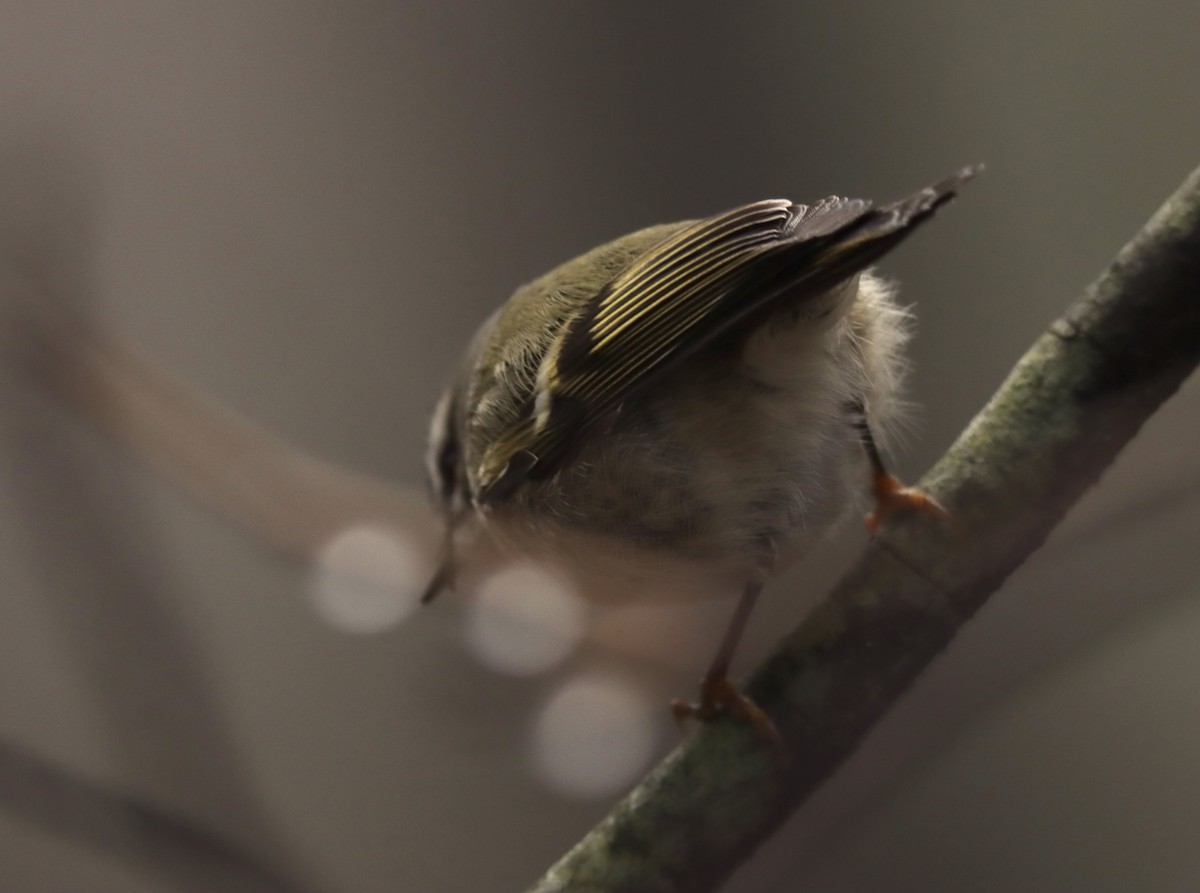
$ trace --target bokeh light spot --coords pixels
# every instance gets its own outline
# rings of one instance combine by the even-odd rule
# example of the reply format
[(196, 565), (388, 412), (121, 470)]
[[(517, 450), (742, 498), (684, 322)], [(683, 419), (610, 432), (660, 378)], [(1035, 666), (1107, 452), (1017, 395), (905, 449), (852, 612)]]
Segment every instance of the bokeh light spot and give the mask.
[(511, 675), (528, 676), (550, 669), (569, 657), (583, 635), (587, 611), (582, 598), (568, 579), (538, 564), (523, 562), (508, 566), (493, 574), (483, 582), (469, 605), (464, 633), (471, 652), (485, 664), (496, 671)]
[(346, 528), (326, 543), (318, 552), (309, 589), (313, 604), (318, 614), (331, 625), (346, 632), (365, 634), (380, 632), (400, 623), (416, 608), (422, 571), (425, 565), (418, 551), (407, 537), (380, 525), (362, 524)]
[(606, 676), (591, 675), (578, 677), (564, 684), (546, 704), (536, 722), (532, 750), (534, 770), (539, 779), (558, 793), (577, 798), (606, 797), (624, 789), (646, 769), (658, 745), (661, 705), (652, 703), (642, 691), (624, 681)]

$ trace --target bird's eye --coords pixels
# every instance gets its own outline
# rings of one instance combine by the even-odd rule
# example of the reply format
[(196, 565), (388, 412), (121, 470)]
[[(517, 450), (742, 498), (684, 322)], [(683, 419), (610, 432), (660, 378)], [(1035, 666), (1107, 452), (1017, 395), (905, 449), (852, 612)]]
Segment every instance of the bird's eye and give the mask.
[(439, 495), (443, 501), (449, 501), (454, 494), (458, 476), (459, 454), (457, 439), (451, 434), (442, 445), (438, 453), (436, 466), (437, 474), (436, 487)]
[(432, 498), (444, 506), (449, 506), (458, 490), (460, 480), (461, 446), (455, 416), (455, 396), (453, 391), (447, 391), (438, 402), (431, 421), (426, 460), (426, 470)]

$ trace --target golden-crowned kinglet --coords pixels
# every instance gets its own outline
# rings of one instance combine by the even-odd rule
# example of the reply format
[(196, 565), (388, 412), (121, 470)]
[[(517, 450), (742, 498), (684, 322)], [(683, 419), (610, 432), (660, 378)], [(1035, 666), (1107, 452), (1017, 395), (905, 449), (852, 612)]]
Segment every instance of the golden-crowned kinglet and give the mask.
[(709, 716), (728, 709), (774, 738), (771, 722), (726, 679), (733, 650), (766, 577), (799, 556), (834, 522), (873, 490), (872, 530), (895, 509), (909, 507), (943, 515), (931, 498), (899, 484), (879, 459), (875, 436), (896, 420), (907, 320), (889, 285), (866, 269), (928, 219), (978, 168), (972, 167), (900, 201), (876, 208), (867, 200), (829, 197), (808, 206), (778, 199), (755, 202), (701, 220), (650, 227), (596, 248), (521, 288), (481, 327), (433, 417), (428, 465), (435, 498), (445, 518), (448, 550), (424, 600), (453, 581), (453, 532), (466, 521), (509, 548), (550, 558), (582, 573), (585, 588), (638, 575), (664, 587), (744, 593), (705, 682), (698, 707), (675, 703), (677, 715)]

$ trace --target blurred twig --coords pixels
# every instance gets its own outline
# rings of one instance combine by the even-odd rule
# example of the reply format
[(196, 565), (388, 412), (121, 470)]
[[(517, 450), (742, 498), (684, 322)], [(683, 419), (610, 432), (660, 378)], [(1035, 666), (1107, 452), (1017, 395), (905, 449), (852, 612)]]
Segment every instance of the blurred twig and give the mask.
[(746, 690), (774, 717), (792, 757), (786, 767), (744, 724), (729, 721), (709, 723), (659, 765), (615, 809), (536, 884), (533, 891), (664, 893), (713, 890), (837, 769), (967, 620), (1045, 538), (1145, 422), (1200, 363), (1200, 175), (1197, 169), (1117, 257), (1109, 268), (1022, 358), (998, 392), (921, 483), (955, 514), (957, 533), (918, 518), (897, 525), (880, 536), (822, 604), (751, 674)]
[(372, 521), (392, 526), (434, 554), (439, 541), (436, 526), (421, 494), (386, 481), (357, 474), (311, 456), (228, 409), (116, 341), (77, 321), (17, 307), (4, 307), (0, 318), (13, 344), (24, 356), (23, 366), (60, 401), (222, 517), (232, 519), (265, 544), (295, 558), (310, 560), (321, 545), (351, 524)]
[(240, 891), (244, 893), (284, 893), (298, 888), (235, 847), (166, 810), (92, 782), (62, 768), (56, 767), (8, 742), (0, 741), (0, 799), (8, 809), (25, 819), (104, 850), (169, 880), (180, 890), (211, 891)]
[[(201, 429), (188, 438), (179, 416), (190, 408), (186, 390), (159, 387), (160, 377), (139, 381), (137, 359), (86, 336), (95, 306), (91, 267), (97, 182), (89, 155), (70, 133), (32, 126), (21, 140), (0, 145), (0, 448), (6, 479), (6, 509), (22, 521), (28, 546), (19, 553), (37, 569), (36, 580), (9, 579), (4, 618), (20, 618), (23, 600), (51, 624), (92, 710), (84, 723), (70, 716), (68, 737), (87, 725), (88, 738), (102, 741), (106, 772), (129, 789), (105, 784), (0, 741), (0, 805), (13, 816), (127, 863), (173, 891), (279, 890), (305, 888), (307, 853), (291, 845), (251, 781), (245, 753), (216, 700), (207, 663), (192, 630), (161, 594), (174, 580), (149, 546), (155, 537), (132, 492), (111, 500), (120, 470), (94, 461), (85, 444), (44, 405), (43, 393), (20, 386), (23, 378), (54, 386), (59, 397), (152, 460), (166, 446), (194, 456), (193, 490), (200, 495), (203, 473), (220, 466), (231, 480), (244, 470), (231, 450), (207, 452)], [(9, 680), (16, 686), (42, 693), (38, 702), (56, 703), (55, 685), (41, 680)], [(136, 790), (169, 792), (170, 809), (132, 793)], [(14, 642), (24, 633), (16, 626), (5, 631)], [(4, 717), (9, 724), (24, 717), (19, 709)], [(220, 496), (220, 488), (210, 483), (205, 492)]]

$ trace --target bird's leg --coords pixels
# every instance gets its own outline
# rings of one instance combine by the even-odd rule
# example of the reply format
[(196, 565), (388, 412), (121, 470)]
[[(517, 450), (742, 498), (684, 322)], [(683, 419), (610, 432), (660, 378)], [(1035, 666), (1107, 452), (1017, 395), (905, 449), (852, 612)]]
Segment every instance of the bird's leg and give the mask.
[(906, 486), (886, 468), (871, 430), (864, 407), (859, 405), (854, 408), (856, 428), (870, 464), (874, 507), (866, 516), (865, 523), (870, 533), (875, 534), (887, 519), (898, 511), (915, 510), (944, 521), (950, 520), (950, 515), (933, 497), (916, 488)]
[(783, 742), (773, 723), (763, 710), (727, 677), (735, 649), (744, 631), (755, 603), (763, 587), (763, 580), (754, 580), (746, 585), (712, 663), (701, 682), (699, 703), (689, 703), (679, 699), (672, 702), (672, 710), (681, 728), (684, 720), (693, 717), (703, 720), (709, 720), (722, 713), (729, 713), (749, 723), (763, 739), (782, 750)]

